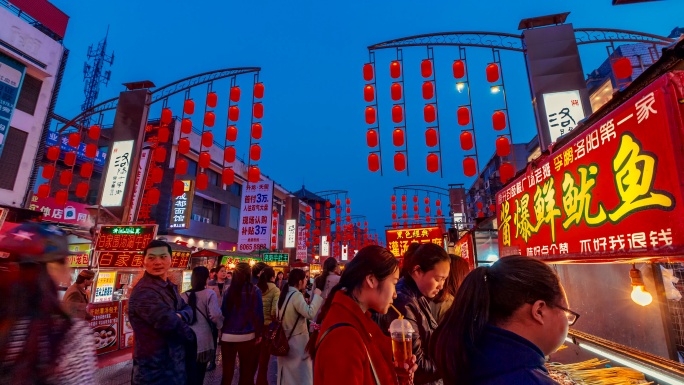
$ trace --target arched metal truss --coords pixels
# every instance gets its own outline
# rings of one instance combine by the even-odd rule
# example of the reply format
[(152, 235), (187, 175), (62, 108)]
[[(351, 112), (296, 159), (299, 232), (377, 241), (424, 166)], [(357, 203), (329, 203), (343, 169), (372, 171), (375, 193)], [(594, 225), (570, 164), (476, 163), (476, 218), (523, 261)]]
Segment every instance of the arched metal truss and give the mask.
[(447, 189), (440, 187), (428, 185), (403, 185), (401, 186), (396, 186), (392, 188), (395, 194), (399, 191), (408, 191), (406, 190), (418, 191), (449, 196), (449, 189)]
[(577, 45), (597, 43), (624, 42), (647, 43), (658, 45), (668, 45), (676, 41), (673, 39), (657, 35), (638, 32), (634, 31), (613, 29), (593, 29), (584, 28), (580, 29), (574, 29)]

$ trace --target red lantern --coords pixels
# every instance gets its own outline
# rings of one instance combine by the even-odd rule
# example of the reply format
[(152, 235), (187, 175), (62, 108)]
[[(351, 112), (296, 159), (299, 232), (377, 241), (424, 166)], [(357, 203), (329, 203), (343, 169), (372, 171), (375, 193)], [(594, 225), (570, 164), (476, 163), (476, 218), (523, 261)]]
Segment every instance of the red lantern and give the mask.
[(469, 124), (470, 122), (470, 112), (468, 108), (463, 106), (458, 108), (457, 113), (457, 120), (459, 125), (464, 126)]
[(403, 203), (405, 204), (402, 204), (402, 210), (405, 211), (407, 210), (407, 204)]
[(224, 161), (228, 163), (233, 163), (236, 159), (236, 151), (235, 147), (231, 146), (224, 148)]
[(484, 216), (484, 212), (478, 212), (477, 217), (479, 218), (483, 218)]
[(163, 170), (161, 167), (155, 166), (157, 167), (153, 167), (150, 171), (150, 176), (152, 183), (159, 183), (162, 181), (163, 175)]
[(228, 112), (229, 120), (234, 122), (239, 120), (239, 117), (240, 111), (238, 106), (230, 106)]
[(479, 202), (476, 202), (476, 206), (478, 210), (482, 210), (483, 206), (483, 203), (481, 201), (477, 201)]
[(623, 57), (618, 59), (612, 63), (612, 68), (616, 78), (619, 79), (626, 79), (632, 76), (633, 71), (633, 67), (630, 59), (626, 57)]
[(425, 133), (426, 143), (428, 147), (435, 147), (438, 143), (438, 138), (437, 131), (432, 128), (428, 128)]
[(393, 101), (398, 101), (402, 99), (402, 85), (396, 82), (391, 85), (391, 97)]
[(260, 180), (260, 171), (258, 167), (256, 166), (251, 166), (248, 171), (248, 181), (251, 183), (258, 183)]
[(179, 175), (183, 175), (187, 174), (188, 164), (188, 163), (185, 159), (181, 158), (180, 158), (176, 161), (175, 170), (175, 174)]
[(253, 109), (253, 115), (255, 119), (262, 119), (264, 114), (264, 108), (262, 103), (261, 103), (258, 102), (254, 104)]
[[(277, 242), (277, 238), (276, 236), (272, 236), (271, 240), (273, 244), (274, 243), (275, 244)], [(275, 249), (275, 245), (274, 244), (272, 247), (272, 249)], [(277, 231), (275, 228), (274, 231)]]
[(101, 130), (100, 126), (96, 125), (94, 125), (90, 127), (88, 131), (88, 137), (93, 140), (98, 140), (100, 136)]
[[(402, 195), (402, 202), (406, 202), (407, 200), (407, 199), (406, 195)], [(405, 211), (405, 208), (404, 209)]]
[(55, 167), (52, 165), (48, 164), (43, 166), (42, 175), (42, 177), (49, 180), (53, 178), (55, 171)]
[(77, 133), (70, 133), (68, 137), (68, 142), (69, 146), (74, 148), (78, 148), (81, 140), (80, 135)]
[(250, 148), (250, 158), (251, 160), (256, 162), (260, 160), (261, 154), (261, 147), (257, 144), (253, 144)]
[(421, 62), (421, 74), (424, 78), (428, 78), (432, 76), (433, 70), (432, 61), (428, 59), (426, 59)]
[(239, 102), (241, 95), (241, 91), (239, 87), (237, 86), (235, 86), (230, 88), (229, 99), (233, 102)]
[(263, 128), (261, 124), (259, 123), (254, 123), (251, 128), (251, 135), (253, 139), (259, 140), (262, 138)]
[(463, 131), (460, 135), (460, 142), (461, 148), (465, 151), (467, 151), (471, 150), (474, 146), (473, 136), (471, 132), (467, 131)]
[(94, 168), (92, 163), (83, 163), (80, 168), (80, 176), (87, 179), (91, 177), (92, 176), (93, 168)]
[(350, 205), (351, 203), (351, 202), (350, 198), (346, 198), (346, 205)]
[(363, 77), (365, 81), (369, 81), (373, 80), (374, 76), (374, 69), (372, 64), (368, 63), (365, 63), (363, 67)]
[[(218, 98), (217, 94), (214, 92), (210, 92), (207, 94), (206, 101), (206, 105), (211, 108), (215, 108), (217, 104)], [(232, 92), (232, 88), (231, 89), (231, 94)], [(232, 87), (234, 88), (236, 88), (237, 87)]]
[(161, 146), (158, 146), (154, 151), (154, 160), (159, 163), (161, 163), (165, 161), (167, 153), (166, 148)]
[(441, 206), (441, 200), (439, 199), (438, 198), (435, 202), (435, 204), (437, 207)]
[(209, 131), (205, 131), (202, 135), (202, 146), (208, 148), (212, 147), (214, 136), (213, 138), (213, 133)]
[(428, 206), (425, 207), (425, 212), (428, 213), (430, 212), (430, 207)]
[(401, 75), (401, 64), (400, 62), (395, 60), (391, 62), (390, 67), (390, 76), (395, 79), (399, 78)]
[(395, 123), (401, 123), (403, 120), (403, 110), (401, 106), (402, 105), (394, 105), (392, 109), (392, 121)]
[(59, 183), (65, 186), (66, 186), (70, 185), (72, 181), (73, 175), (71, 170), (65, 170), (60, 173)]
[(494, 130), (500, 131), (506, 128), (506, 116), (504, 112), (502, 111), (497, 111), (493, 113), (492, 118), (492, 122)]
[(419, 206), (418, 205), (414, 205), (413, 207), (413, 211), (417, 212), (419, 210)]
[(85, 148), (85, 156), (89, 158), (94, 158), (96, 155), (97, 151), (97, 147), (96, 145), (91, 143), (92, 144), (87, 144)]
[(463, 161), (463, 165), (464, 173), (467, 177), (471, 177), (475, 175), (476, 175), (477, 171), (476, 162), (474, 158), (470, 157), (466, 157)]
[(170, 130), (166, 127), (160, 127), (158, 131), (158, 135), (157, 135), (159, 142), (164, 143), (168, 142), (168, 141), (170, 137)]
[(371, 129), (367, 131), (366, 137), (367, 141), (367, 145), (372, 148), (378, 146), (378, 134), (376, 130), (372, 129)]
[(429, 205), (430, 201), (430, 199), (431, 198), (427, 197), (424, 199), (424, 203), (427, 205)]
[(188, 115), (190, 115), (194, 114), (195, 104), (194, 106), (194, 102), (192, 99), (188, 99), (184, 101), (184, 113)]
[(391, 206), (391, 210), (394, 211), (396, 210), (396, 204), (392, 204)]
[(499, 68), (497, 64), (495, 63), (490, 63), (486, 68), (486, 75), (487, 81), (491, 83), (495, 82), (499, 80)]
[(64, 162), (67, 166), (71, 167), (75, 165), (77, 156), (75, 152), (67, 152), (65, 155)]
[(380, 166), (380, 162), (378, 154), (374, 153), (370, 153), (368, 157), (368, 167), (371, 172), (376, 172), (379, 170)]
[(422, 95), (425, 100), (431, 100), (434, 96), (434, 83), (430, 81), (427, 81), (423, 83), (422, 90)]
[(396, 213), (392, 213), (392, 219), (395, 220), (397, 219), (397, 214)]
[(339, 206), (341, 205), (341, 203), (340, 199), (336, 199), (336, 205)]
[[(412, 197), (414, 203), (417, 203), (418, 201), (419, 200), (417, 195), (414, 195), (413, 198)], [(415, 212), (416, 211), (418, 210), (414, 208)]]
[(427, 104), (424, 108), (424, 119), (427, 123), (431, 123), (435, 121), (436, 119), (436, 111), (434, 105), (430, 104)]
[(208, 176), (206, 173), (202, 172), (198, 174), (197, 173), (196, 182), (196, 188), (199, 190), (205, 190), (208, 186)]
[(175, 180), (173, 184), (172, 193), (174, 197), (182, 196), (184, 193), (185, 186), (182, 180)]
[(222, 181), (224, 185), (228, 185), (229, 186), (233, 184), (235, 179), (235, 177), (234, 170), (231, 168), (227, 168), (223, 170), (222, 177)]
[(156, 188), (152, 188), (146, 192), (147, 198), (147, 202), (152, 205), (155, 205), (159, 203), (160, 194), (160, 190)]
[(186, 138), (180, 138), (178, 144), (178, 152), (181, 154), (187, 154), (190, 150), (190, 141)]
[(460, 60), (455, 60), (452, 66), (453, 74), (454, 78), (456, 79), (460, 79), (464, 77), (465, 75), (465, 65), (464, 61)]
[(213, 112), (209, 111), (208, 110), (205, 114), (204, 121), (204, 125), (208, 127), (213, 127), (215, 123), (215, 115)]
[(232, 125), (231, 125), (227, 127), (226, 132), (226, 140), (232, 142), (236, 141), (238, 133), (238, 130), (236, 126)]
[(191, 119), (187, 118), (183, 118), (181, 122), (181, 132), (185, 134), (190, 134), (192, 131), (192, 123)]
[(198, 163), (201, 168), (209, 168), (211, 161), (211, 156), (209, 152), (205, 151), (204, 151), (199, 154), (199, 159)]
[(505, 183), (514, 176), (515, 172), (513, 165), (510, 163), (505, 162), (500, 165), (499, 171), (500, 175), (500, 179), (502, 183)]
[(490, 212), (494, 212), (496, 208), (494, 204), (490, 204), (489, 206), (489, 210)]
[(365, 110), (365, 120), (367, 124), (371, 125), (375, 123), (376, 119), (376, 115), (375, 108), (371, 107), (367, 107)]
[(55, 200), (58, 205), (62, 205), (66, 204), (68, 197), (68, 191), (63, 189), (59, 191), (58, 191), (55, 196)]
[(37, 193), (36, 195), (40, 198), (47, 198), (49, 195), (50, 191), (50, 187), (48, 183), (44, 183), (46, 184), (41, 184), (38, 188)]
[(414, 214), (414, 220), (417, 221), (421, 218), (420, 217), (419, 214), (415, 213), (417, 214)]
[(442, 211), (441, 209), (437, 209), (437, 216), (440, 217), (442, 216)]
[(509, 155), (511, 151), (509, 138), (505, 136), (501, 136), (503, 137), (499, 137), (496, 141), (496, 152), (497, 156), (504, 157)]
[(394, 146), (399, 147), (405, 146), (404, 145), (405, 141), (404, 136), (404, 131), (398, 128), (393, 131), (393, 142)]
[(350, 216), (346, 216), (345, 218), (346, 222), (349, 222), (347, 223), (351, 222), (351, 218)]
[(375, 92), (374, 87), (371, 85), (366, 85), (364, 88), (364, 100), (369, 103), (373, 101), (374, 100)]
[(393, 195), (391, 197), (391, 202), (396, 202), (396, 197), (397, 196)]
[(350, 207), (346, 207), (346, 210), (345, 210), (347, 214), (350, 214), (351, 213), (351, 209)]
[(161, 123), (164, 124), (169, 124), (172, 120), (172, 113), (171, 109), (167, 108), (163, 108), (162, 110), (161, 119)]
[(89, 187), (88, 183), (84, 182), (81, 182), (77, 184), (77, 185), (75, 193), (77, 197), (81, 198), (85, 198), (86, 197), (88, 193)]
[(262, 99), (264, 95), (265, 88), (263, 83), (256, 83), (254, 86), (254, 91), (253, 93), (255, 98), (258, 99)]
[(55, 161), (59, 158), (60, 154), (60, 148), (57, 146), (52, 146), (48, 148), (46, 156), (51, 161)]

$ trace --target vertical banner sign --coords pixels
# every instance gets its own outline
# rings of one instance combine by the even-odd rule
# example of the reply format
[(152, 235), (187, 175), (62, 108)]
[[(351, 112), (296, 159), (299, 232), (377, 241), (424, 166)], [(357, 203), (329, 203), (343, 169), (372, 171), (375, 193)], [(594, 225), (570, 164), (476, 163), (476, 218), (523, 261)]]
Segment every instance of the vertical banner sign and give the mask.
[(551, 142), (555, 142), (560, 137), (571, 131), (577, 126), (578, 122), (585, 117), (580, 94), (578, 90), (543, 94), (543, 101), (546, 113), (546, 119), (548, 124)]
[(538, 167), (512, 181), (497, 194), (497, 215), (499, 226), (499, 248), (510, 254), (518, 254), (510, 248), (517, 248), (520, 254), (548, 261), (612, 261), (618, 258), (681, 256), (684, 252), (684, 212), (682, 204), (681, 173), (680, 168), (683, 162), (680, 141), (682, 123), (678, 99), (684, 75), (677, 73), (667, 73), (607, 115), (575, 138), (540, 161)]
[(116, 275), (117, 273), (113, 271), (105, 272), (100, 271), (97, 278), (95, 292), (94, 303), (108, 302), (112, 300), (113, 291), (115, 283)]
[(105, 178), (104, 191), (102, 195), (101, 203), (103, 207), (119, 207), (122, 205), (127, 183), (130, 165), (133, 154), (134, 140), (128, 140), (115, 142), (112, 147), (111, 154)]
[(420, 228), (401, 230), (386, 230), (386, 237), (388, 248), (395, 257), (402, 257), (410, 244), (413, 243), (434, 243), (440, 246), (443, 246), (443, 239), (442, 232), (439, 227), (430, 227), (426, 228)]
[(194, 195), (194, 182), (191, 180), (183, 180), (184, 187), (184, 191), (182, 195), (173, 198), (170, 219), (170, 228), (180, 228), (185, 229), (189, 228), (190, 220), (190, 216), (192, 208), (192, 203)]
[(297, 224), (297, 220), (293, 219), (286, 220), (285, 239), (285, 248), (293, 248), (296, 246)]
[(454, 247), (454, 254), (462, 258), (467, 261), (471, 271), (475, 268), (475, 264), (473, 248), (473, 238), (471, 233), (467, 233), (457, 241)]
[(101, 354), (119, 350), (119, 302), (109, 302), (104, 303), (94, 304), (91, 310), (93, 318), (89, 323), (95, 339), (96, 350), (96, 354)]
[(149, 160), (150, 154), (150, 150), (151, 149), (147, 148), (142, 150), (138, 167), (135, 180), (134, 189), (131, 201), (129, 216), (129, 222), (132, 223), (136, 222), (137, 216), (138, 206), (140, 202), (142, 191), (147, 175), (147, 167)]
[(341, 260), (343, 261), (347, 261), (348, 259), (348, 246), (347, 244), (343, 244), (341, 250)]
[(305, 226), (298, 226), (297, 242), (296, 259), (303, 261), (307, 260), (308, 253), (306, 243), (307, 236), (308, 236), (307, 231)]
[(18, 98), (26, 67), (22, 64), (5, 55), (0, 52), (0, 155), (1, 155), (9, 129), (12, 117)]
[(270, 249), (271, 243), (271, 229), (272, 225), (271, 221), (272, 209), (273, 183), (270, 179), (256, 183), (249, 183), (244, 190), (241, 205), (241, 219), (238, 240), (238, 251), (247, 253), (264, 249)]
[(328, 257), (330, 254), (330, 245), (328, 241), (328, 236), (321, 236), (321, 257)]

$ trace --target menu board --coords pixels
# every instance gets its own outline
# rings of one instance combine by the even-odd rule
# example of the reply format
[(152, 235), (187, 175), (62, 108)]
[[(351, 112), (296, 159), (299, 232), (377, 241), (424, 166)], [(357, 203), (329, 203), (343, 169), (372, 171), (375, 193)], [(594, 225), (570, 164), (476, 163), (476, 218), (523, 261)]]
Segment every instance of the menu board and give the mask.
[(105, 302), (92, 305), (91, 311), (93, 318), (89, 323), (92, 331), (97, 354), (101, 354), (119, 350), (119, 302)]
[(97, 278), (95, 292), (94, 303), (99, 303), (112, 301), (112, 297), (117, 273), (109, 271), (111, 272), (99, 272)]
[(128, 306), (129, 300), (127, 299), (121, 301), (121, 305), (120, 330), (119, 345), (121, 349), (133, 347), (134, 341), (134, 335), (132, 327), (129, 320), (128, 313)]

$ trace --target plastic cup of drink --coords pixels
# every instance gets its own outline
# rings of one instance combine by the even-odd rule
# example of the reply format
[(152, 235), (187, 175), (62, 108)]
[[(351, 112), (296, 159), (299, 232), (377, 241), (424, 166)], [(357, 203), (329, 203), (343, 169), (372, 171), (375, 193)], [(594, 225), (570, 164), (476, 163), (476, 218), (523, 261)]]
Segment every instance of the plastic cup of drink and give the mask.
[(392, 350), (396, 368), (398, 373), (402, 374), (406, 374), (405, 365), (410, 365), (412, 354), (412, 339), (414, 331), (410, 323), (405, 319), (395, 319), (391, 324), (389, 330), (392, 341)]

